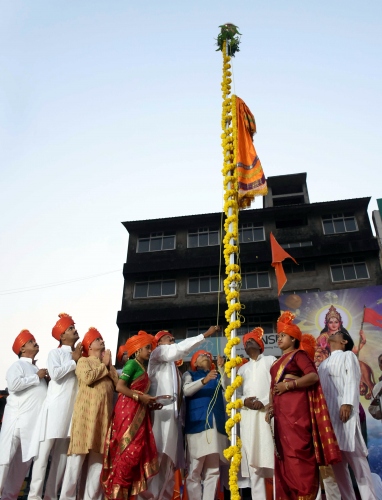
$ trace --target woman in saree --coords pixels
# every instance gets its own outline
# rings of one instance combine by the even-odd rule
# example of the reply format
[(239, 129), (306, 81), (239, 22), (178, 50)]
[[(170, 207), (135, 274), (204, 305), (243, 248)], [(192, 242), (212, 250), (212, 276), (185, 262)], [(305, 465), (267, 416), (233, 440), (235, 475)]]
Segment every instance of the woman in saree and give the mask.
[(129, 499), (132, 495), (137, 495), (147, 489), (147, 480), (158, 472), (157, 450), (154, 438), (149, 414), (151, 409), (159, 409), (161, 405), (156, 405), (155, 398), (148, 395), (150, 384), (145, 365), (149, 358), (155, 338), (145, 332), (141, 331), (126, 342), (126, 349), (131, 357), (124, 366), (116, 387), (119, 396), (112, 416), (112, 420), (105, 441), (103, 467), (101, 477), (106, 499)]
[(270, 402), (266, 417), (267, 422), (274, 416), (275, 458), (275, 484), (277, 500), (315, 500), (319, 486), (319, 466), (341, 461), (340, 452), (331, 423), (314, 362), (315, 338), (310, 335), (303, 335), (300, 329), (292, 323), (294, 315), (287, 310), (280, 317), (277, 324), (278, 344), (284, 354), (271, 366), (271, 387)]

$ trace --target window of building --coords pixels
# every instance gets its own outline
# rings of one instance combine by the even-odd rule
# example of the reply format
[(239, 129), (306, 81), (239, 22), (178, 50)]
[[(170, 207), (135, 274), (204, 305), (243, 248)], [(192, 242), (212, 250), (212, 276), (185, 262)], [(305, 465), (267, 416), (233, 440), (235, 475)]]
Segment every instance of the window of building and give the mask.
[(176, 291), (176, 285), (175, 280), (155, 280), (151, 281), (139, 282), (135, 283), (134, 294), (134, 298), (144, 298), (151, 297), (168, 296), (175, 295)]
[(188, 282), (188, 293), (193, 294), (206, 293), (217, 292), (222, 289), (221, 282), (219, 288), (219, 279), (218, 272), (208, 271), (200, 271), (202, 272), (191, 273)]
[(263, 226), (256, 226), (252, 223), (244, 223), (239, 226), (239, 243), (246, 243), (251, 242), (264, 241), (265, 239), (264, 230)]
[(320, 288), (312, 288), (310, 289), (305, 289), (295, 290), (285, 291), (281, 292), (282, 295), (286, 295), (297, 294), (297, 295), (311, 293), (317, 293), (321, 291)]
[(219, 236), (219, 230), (216, 228), (202, 227), (204, 228), (199, 228), (195, 230), (189, 230), (188, 235), (188, 248), (202, 247), (209, 246), (219, 245), (220, 241)]
[(285, 243), (281, 244), (281, 247), (286, 248), (293, 248), (304, 247), (313, 246), (312, 241), (304, 241), (306, 242), (301, 242)]
[(353, 232), (358, 230), (354, 214), (350, 213), (336, 213), (323, 216), (322, 218), (324, 234), (327, 235), (341, 233), (349, 232)]
[(287, 273), (299, 273), (315, 271), (315, 262), (303, 262), (298, 264), (298, 265), (291, 261), (284, 262), (286, 261), (283, 262), (284, 271)]
[[(196, 336), (202, 333), (204, 333), (209, 329), (211, 325), (215, 325), (216, 323), (216, 316), (215, 318), (200, 320), (189, 321), (187, 327), (186, 336), (187, 338)], [(217, 335), (221, 337), (221, 332)]]
[(367, 266), (363, 258), (343, 258), (341, 259), (337, 259), (331, 260), (330, 265), (331, 273), (333, 282), (338, 282), (351, 280), (355, 280), (368, 279), (369, 277)]
[(138, 243), (137, 252), (139, 253), (159, 251), (167, 250), (171, 250), (175, 249), (175, 235), (170, 233), (160, 232), (156, 232), (145, 235), (140, 236), (138, 239)]
[(241, 272), (242, 280), (241, 289), (249, 289), (266, 288), (270, 288), (270, 282), (269, 275), (268, 271), (265, 266), (248, 266)]

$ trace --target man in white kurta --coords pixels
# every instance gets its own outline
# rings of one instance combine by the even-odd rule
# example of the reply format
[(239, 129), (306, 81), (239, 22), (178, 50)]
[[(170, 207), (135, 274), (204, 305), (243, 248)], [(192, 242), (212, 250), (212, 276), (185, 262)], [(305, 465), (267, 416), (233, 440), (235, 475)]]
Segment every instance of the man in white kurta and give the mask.
[(19, 356), (19, 360), (12, 364), (6, 373), (6, 377), (9, 394), (5, 408), (0, 436), (0, 496), (5, 500), (17, 499), (20, 489), (32, 461), (27, 459), (33, 430), (36, 425), (39, 412), (47, 393), (47, 385), (45, 379), (48, 373), (46, 369), (39, 369), (34, 363), (35, 357), (39, 351), (39, 347), (31, 333), (27, 330), (22, 330), (15, 340), (13, 346), (13, 351)]
[(340, 331), (328, 338), (331, 355), (319, 365), (319, 375), (321, 384), (326, 400), (331, 420), (342, 455), (342, 462), (332, 465), (333, 469), (342, 497), (347, 500), (356, 500), (348, 468), (349, 464), (354, 473), (362, 500), (376, 500), (374, 492), (370, 468), (366, 458), (368, 452), (361, 433), (359, 414), (359, 386), (361, 377), (358, 359), (352, 351), (354, 344), (349, 334)]
[(243, 384), (237, 391), (237, 397), (243, 399), (244, 405), (241, 411), (240, 433), (242, 444), (242, 474), (244, 478), (249, 473), (252, 498), (259, 500), (266, 500), (266, 493), (265, 478), (273, 477), (274, 461), (274, 448), (270, 426), (265, 420), (265, 407), (269, 402), (269, 396), (271, 380), (270, 369), (276, 358), (272, 356), (264, 356), (264, 344), (262, 340), (263, 332), (262, 328), (258, 327), (242, 337), (245, 351), (251, 360), (239, 368), (238, 373), (243, 379)]
[(30, 457), (36, 456), (34, 462), (30, 490), (28, 500), (41, 500), (43, 487), (49, 457), (52, 453), (52, 462), (44, 496), (44, 500), (56, 500), (65, 470), (70, 433), (70, 425), (78, 386), (75, 371), (77, 362), (81, 355), (81, 343), (74, 347), (79, 337), (72, 318), (63, 312), (52, 331), (52, 336), (60, 343), (59, 347), (49, 352), (47, 361), (49, 374), (51, 379), (48, 389), (47, 396), (42, 407), (39, 419), (39, 424), (33, 437), (33, 446)]
[(180, 360), (186, 356), (206, 338), (219, 331), (219, 326), (213, 326), (205, 333), (182, 341), (176, 344), (174, 338), (170, 332), (164, 330), (157, 333), (155, 337), (158, 345), (151, 354), (148, 367), (148, 374), (151, 384), (149, 393), (151, 396), (168, 395), (174, 396), (175, 400), (171, 405), (165, 406), (159, 411), (153, 412), (153, 431), (158, 452), (158, 460), (160, 464), (159, 473), (149, 480), (147, 490), (138, 496), (138, 498), (161, 500), (171, 500), (173, 496), (175, 480), (174, 476), (175, 470), (183, 465), (184, 457), (182, 437), (182, 425), (180, 415), (181, 389), (181, 376), (175, 362)]

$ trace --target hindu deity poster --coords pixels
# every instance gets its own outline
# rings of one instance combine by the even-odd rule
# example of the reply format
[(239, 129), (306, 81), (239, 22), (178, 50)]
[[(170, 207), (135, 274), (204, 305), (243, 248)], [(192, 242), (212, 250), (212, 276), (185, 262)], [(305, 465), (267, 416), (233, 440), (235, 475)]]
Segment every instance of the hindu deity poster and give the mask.
[(371, 470), (382, 476), (382, 421), (373, 419), (368, 411), (372, 396), (372, 389), (382, 378), (382, 374), (378, 359), (382, 352), (382, 286), (346, 289), (325, 292), (294, 294), (287, 294), (280, 296), (280, 310), (291, 310), (296, 316), (296, 322), (303, 333), (310, 333), (317, 338), (315, 361), (317, 367), (330, 353), (327, 340), (331, 332), (337, 331), (339, 327), (344, 328), (349, 332), (354, 342), (354, 351), (359, 360), (361, 372), (360, 395), (360, 401), (366, 415), (367, 437)]

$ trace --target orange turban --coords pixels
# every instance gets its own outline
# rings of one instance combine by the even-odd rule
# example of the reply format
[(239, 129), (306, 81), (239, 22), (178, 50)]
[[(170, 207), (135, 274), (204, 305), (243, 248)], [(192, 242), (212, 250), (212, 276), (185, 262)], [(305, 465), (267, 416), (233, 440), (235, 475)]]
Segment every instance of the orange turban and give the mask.
[(196, 361), (199, 356), (204, 354), (208, 356), (210, 358), (211, 364), (211, 370), (216, 368), (213, 362), (212, 361), (212, 355), (210, 352), (203, 350), (197, 350), (193, 355), (190, 362), (192, 371), (196, 371), (197, 367), (196, 366)]
[(159, 331), (155, 336), (155, 339), (157, 343), (158, 343), (160, 339), (166, 335), (168, 335), (172, 336), (172, 335), (169, 331), (163, 330)]
[(19, 333), (14, 342), (12, 348), (13, 352), (17, 355), (19, 355), (21, 349), (28, 341), (32, 340), (36, 341), (34, 337), (28, 330), (24, 329)]
[(316, 346), (316, 340), (314, 336), (310, 334), (302, 334), (301, 342), (300, 345), (300, 349), (305, 351), (311, 360), (314, 361)]
[(285, 311), (279, 318), (277, 322), (277, 333), (284, 333), (300, 341), (302, 337), (302, 333), (299, 327), (291, 322), (295, 319), (295, 315), (289, 311)]
[(99, 331), (94, 327), (90, 327), (88, 331), (85, 335), (82, 342), (83, 351), (83, 355), (84, 357), (88, 357), (88, 352), (89, 348), (93, 341), (97, 339), (98, 338), (103, 339), (103, 338)]
[(70, 326), (75, 324), (72, 318), (72, 317), (65, 313), (60, 313), (59, 316), (60, 319), (58, 320), (52, 330), (52, 336), (58, 341), (60, 341), (61, 336)]
[(148, 345), (152, 345), (152, 349), (156, 347), (156, 342), (155, 337), (149, 334), (144, 331), (139, 331), (138, 334), (128, 339), (125, 344), (125, 348), (128, 352), (130, 357), (131, 356), (140, 349)]
[(128, 350), (126, 346), (126, 344), (120, 345), (117, 353), (117, 359), (120, 363), (122, 360), (123, 355), (126, 351), (127, 352), (129, 356), (129, 354)]
[(262, 354), (264, 351), (264, 344), (262, 339), (264, 332), (262, 328), (260, 327), (256, 327), (251, 331), (243, 336), (243, 344), (245, 348), (246, 343), (249, 339), (253, 339), (260, 347), (260, 350)]

